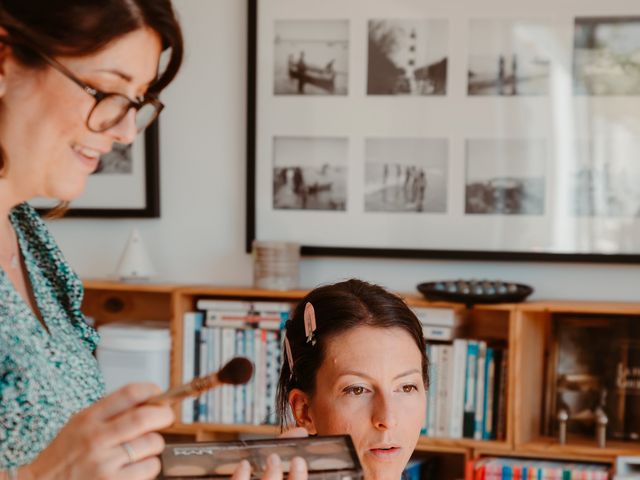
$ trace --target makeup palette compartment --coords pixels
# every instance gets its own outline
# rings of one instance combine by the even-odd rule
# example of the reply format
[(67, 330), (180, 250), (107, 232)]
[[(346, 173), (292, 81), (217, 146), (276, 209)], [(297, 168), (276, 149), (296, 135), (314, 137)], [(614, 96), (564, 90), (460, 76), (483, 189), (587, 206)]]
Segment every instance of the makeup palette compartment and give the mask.
[(297, 456), (306, 459), (310, 479), (325, 480), (356, 480), (362, 478), (362, 469), (351, 439), (348, 435), (336, 436), (267, 439), (221, 442), (206, 442), (171, 444), (166, 446), (162, 455), (162, 478), (175, 480), (196, 478), (205, 479), (217, 479), (230, 477), (242, 460), (247, 460), (251, 466), (252, 478), (261, 478), (267, 466), (267, 458), (274, 453), (278, 454), (282, 462), (284, 478), (287, 478), (291, 460)]

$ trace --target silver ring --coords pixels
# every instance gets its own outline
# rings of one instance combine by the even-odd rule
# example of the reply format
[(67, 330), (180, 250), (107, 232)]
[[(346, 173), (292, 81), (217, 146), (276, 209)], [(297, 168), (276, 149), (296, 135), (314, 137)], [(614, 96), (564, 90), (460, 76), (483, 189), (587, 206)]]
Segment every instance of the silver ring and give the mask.
[(129, 463), (134, 463), (136, 460), (136, 456), (135, 451), (131, 445), (127, 442), (123, 442), (121, 445), (124, 450), (126, 453), (129, 460)]

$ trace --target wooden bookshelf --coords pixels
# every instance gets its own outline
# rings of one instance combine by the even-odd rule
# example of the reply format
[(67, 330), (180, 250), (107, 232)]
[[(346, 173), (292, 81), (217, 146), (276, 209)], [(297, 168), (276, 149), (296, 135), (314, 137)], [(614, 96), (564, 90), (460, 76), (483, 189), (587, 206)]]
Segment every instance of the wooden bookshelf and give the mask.
[[(409, 294), (403, 296), (410, 306), (451, 307), (458, 309), (463, 317), (461, 336), (508, 344), (508, 370), (506, 410), (506, 438), (499, 441), (421, 437), (416, 450), (422, 452), (461, 454), (467, 459), (490, 455), (514, 456), (600, 462), (614, 466), (616, 457), (623, 455), (640, 455), (640, 442), (609, 442), (606, 448), (598, 448), (592, 438), (569, 438), (567, 445), (559, 445), (555, 439), (542, 436), (542, 431), (546, 369), (553, 315), (562, 313), (581, 314), (640, 315), (640, 303), (538, 301), (521, 303), (477, 306), (472, 309), (440, 302), (429, 302), (419, 295)], [(183, 343), (182, 320), (185, 312), (192, 311), (198, 298), (250, 300), (298, 301), (306, 294), (305, 290), (283, 291), (270, 291), (244, 287), (171, 284), (134, 284), (97, 280), (85, 280), (84, 312), (95, 319), (97, 325), (123, 319), (134, 320), (152, 319), (166, 321), (170, 327), (172, 339), (170, 381), (172, 385), (180, 385), (182, 377), (182, 347)], [(229, 439), (241, 434), (278, 435), (278, 428), (273, 426), (212, 424), (207, 423), (183, 424), (179, 422), (163, 433), (179, 436), (190, 436), (198, 440)]]

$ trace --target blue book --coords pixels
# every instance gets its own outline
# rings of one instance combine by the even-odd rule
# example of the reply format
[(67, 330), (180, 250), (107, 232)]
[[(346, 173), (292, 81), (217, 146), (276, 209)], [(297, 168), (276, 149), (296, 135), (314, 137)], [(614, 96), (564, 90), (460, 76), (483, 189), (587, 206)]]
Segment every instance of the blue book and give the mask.
[(478, 354), (478, 342), (474, 340), (469, 340), (467, 346), (466, 376), (464, 399), (463, 430), (463, 437), (468, 438), (473, 438), (475, 426), (476, 389), (477, 366)]
[[(194, 335), (195, 339), (194, 344), (194, 356), (193, 360), (194, 364), (194, 378), (201, 374), (200, 370), (201, 342), (203, 341), (202, 336), (202, 329), (204, 321), (204, 316), (202, 312), (197, 312), (197, 313), (194, 319)], [(201, 404), (200, 396), (194, 400), (194, 409), (193, 407), (194, 416), (193, 421), (196, 422), (201, 418), (201, 412), (206, 406)]]

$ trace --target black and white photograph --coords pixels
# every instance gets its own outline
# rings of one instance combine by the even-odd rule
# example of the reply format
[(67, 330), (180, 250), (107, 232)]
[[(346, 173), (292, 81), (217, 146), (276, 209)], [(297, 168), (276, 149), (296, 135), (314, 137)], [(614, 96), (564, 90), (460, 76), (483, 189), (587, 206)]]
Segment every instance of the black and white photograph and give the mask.
[(640, 95), (640, 16), (633, 17), (579, 17), (575, 19), (574, 42), (574, 90), (575, 94), (596, 95)]
[(279, 95), (344, 95), (348, 93), (349, 22), (345, 20), (276, 20), (275, 25), (274, 58), (274, 94)]
[(111, 151), (101, 156), (99, 161), (98, 166), (93, 174), (131, 174), (133, 169), (132, 145), (115, 142)]
[(580, 140), (576, 142), (575, 156), (576, 160), (573, 172), (573, 197), (570, 204), (574, 206), (573, 214), (578, 216), (601, 217), (640, 217), (640, 165), (637, 160), (640, 156), (640, 137), (615, 137), (597, 136), (591, 139)]
[(448, 21), (439, 19), (408, 19), (404, 20), (388, 19), (377, 19), (368, 21), (368, 60), (367, 93), (371, 95), (447, 95), (447, 86), (449, 28)]
[(275, 137), (274, 142), (273, 183), (273, 209), (323, 210), (346, 211), (347, 180), (348, 140), (344, 138), (280, 137)]
[(552, 42), (548, 40), (552, 32), (548, 23), (533, 20), (497, 19), (471, 19), (469, 26), (468, 96), (523, 96), (546, 95), (549, 91), (550, 69), (550, 53), (545, 50)]
[(508, 139), (467, 139), (466, 144), (466, 182), (465, 213), (470, 214), (533, 215), (541, 215), (545, 213), (545, 167), (548, 154), (546, 142), (542, 140)]
[(447, 209), (448, 155), (448, 141), (444, 139), (406, 138), (368, 138), (365, 144), (365, 212), (408, 212), (445, 213)]

